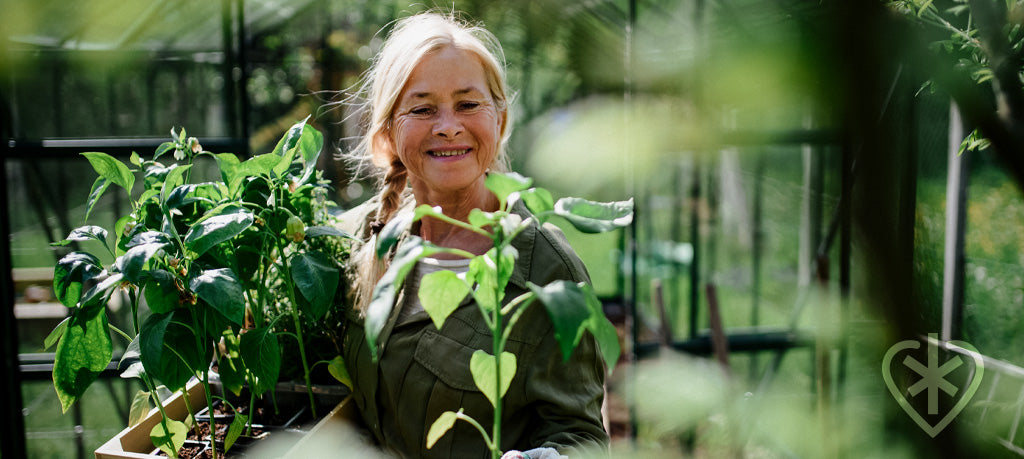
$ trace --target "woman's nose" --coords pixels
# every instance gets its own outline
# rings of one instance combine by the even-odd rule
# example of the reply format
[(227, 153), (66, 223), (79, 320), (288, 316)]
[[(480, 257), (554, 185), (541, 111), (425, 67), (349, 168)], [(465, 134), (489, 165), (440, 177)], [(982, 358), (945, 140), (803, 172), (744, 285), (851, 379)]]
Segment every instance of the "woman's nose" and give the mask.
[(463, 131), (463, 127), (458, 117), (453, 110), (444, 109), (439, 112), (434, 128), (434, 134), (446, 138), (453, 138)]

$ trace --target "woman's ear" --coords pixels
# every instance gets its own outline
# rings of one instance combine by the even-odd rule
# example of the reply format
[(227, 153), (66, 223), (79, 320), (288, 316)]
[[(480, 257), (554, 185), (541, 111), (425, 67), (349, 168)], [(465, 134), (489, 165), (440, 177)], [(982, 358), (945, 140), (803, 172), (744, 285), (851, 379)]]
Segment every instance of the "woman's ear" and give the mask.
[(385, 169), (390, 168), (391, 163), (396, 154), (396, 150), (393, 138), (392, 138), (390, 129), (384, 128), (374, 134), (372, 142), (372, 163), (376, 166)]

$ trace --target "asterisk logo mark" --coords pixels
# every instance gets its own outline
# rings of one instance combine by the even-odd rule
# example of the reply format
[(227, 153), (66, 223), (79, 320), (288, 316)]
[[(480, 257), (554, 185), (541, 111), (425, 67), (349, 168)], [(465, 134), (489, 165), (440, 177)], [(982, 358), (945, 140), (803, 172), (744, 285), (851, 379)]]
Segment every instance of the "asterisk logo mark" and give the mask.
[(928, 394), (927, 410), (929, 415), (938, 414), (938, 393), (940, 389), (952, 397), (959, 390), (956, 386), (944, 378), (947, 374), (962, 365), (962, 359), (958, 356), (947, 361), (939, 367), (938, 360), (938, 346), (928, 343), (927, 367), (911, 356), (907, 356), (902, 363), (922, 377), (919, 381), (908, 388), (909, 394), (914, 397), (927, 388)]

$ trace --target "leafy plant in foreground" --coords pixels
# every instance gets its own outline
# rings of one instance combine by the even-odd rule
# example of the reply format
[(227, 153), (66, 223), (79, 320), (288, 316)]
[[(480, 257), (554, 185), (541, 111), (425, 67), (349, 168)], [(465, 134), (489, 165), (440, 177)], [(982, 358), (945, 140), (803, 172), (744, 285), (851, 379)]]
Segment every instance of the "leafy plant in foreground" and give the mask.
[[(163, 411), (157, 396), (158, 382), (172, 391), (182, 391), (194, 376), (204, 386), (207, 404), (212, 413), (211, 361), (216, 357), (220, 379), (226, 389), (238, 394), (246, 384), (253, 399), (274, 388), (282, 369), (282, 335), (295, 340), (313, 415), (316, 411), (312, 392), (311, 367), (306, 341), (307, 326), (343, 316), (334, 302), (341, 280), (339, 260), (347, 259), (349, 236), (331, 225), (325, 184), (320, 181), (315, 166), (323, 144), (322, 135), (303, 121), (292, 126), (272, 152), (242, 160), (232, 153), (206, 153), (196, 139), (172, 132), (172, 140), (159, 145), (151, 161), (133, 154), (128, 165), (102, 152), (83, 153), (98, 174), (87, 202), (85, 220), (110, 184), (124, 190), (132, 203), (129, 213), (118, 220), (112, 232), (92, 224), (75, 229), (64, 242), (94, 240), (102, 245), (101, 253), (75, 251), (62, 258), (55, 267), (54, 284), (56, 295), (72, 312), (47, 338), (47, 346), (57, 344), (53, 374), (54, 385), (65, 412), (109, 364), (113, 349), (108, 327), (129, 342), (119, 367), (125, 370), (121, 377), (139, 377), (147, 389), (136, 396), (132, 418), (148, 411), (150, 398)], [(153, 443), (173, 457), (180, 448), (189, 426), (165, 417), (151, 432)], [(131, 309), (133, 330), (121, 331), (107, 323), (106, 302), (118, 290), (126, 292)], [(205, 156), (217, 162), (221, 180), (200, 183), (192, 178), (194, 162)], [(236, 416), (225, 443), (230, 446), (247, 424), (246, 416)], [(333, 373), (345, 373), (339, 356), (329, 362)], [(141, 178), (142, 192), (133, 198), (137, 173)], [(171, 153), (176, 161), (168, 164), (157, 161)]]
[[(533, 181), (517, 174), (491, 174), (486, 179), (486, 187), (499, 198), (499, 210), (492, 213), (476, 210), (469, 215), (468, 223), (449, 218), (438, 209), (422, 204), (410, 219), (394, 218), (381, 232), (376, 249), (378, 257), (382, 257), (392, 249), (407, 226), (414, 221), (426, 217), (436, 218), (488, 237), (494, 245), (487, 253), (478, 256), (461, 250), (437, 246), (411, 235), (400, 245), (388, 270), (377, 284), (366, 314), (365, 330), (370, 349), (376, 359), (376, 342), (384, 326), (399, 288), (418, 260), (441, 252), (471, 259), (469, 270), (464, 276), (445, 269), (422, 277), (418, 296), (438, 330), (466, 295), (472, 295), (493, 338), (492, 353), (477, 349), (471, 356), (470, 367), (474, 383), (494, 406), (493, 430), (489, 434), (476, 420), (462, 411), (443, 413), (429, 428), (426, 447), (431, 448), (458, 420), (466, 421), (479, 430), (495, 459), (500, 456), (502, 400), (516, 372), (517, 356), (504, 350), (511, 330), (528, 307), (538, 300), (545, 306), (554, 326), (555, 336), (566, 361), (587, 330), (596, 338), (609, 372), (619, 357), (620, 348), (615, 328), (604, 315), (601, 304), (592, 287), (587, 284), (559, 280), (543, 286), (529, 284), (530, 291), (506, 302), (504, 296), (518, 253), (511, 244), (515, 237), (532, 224), (542, 224), (555, 215), (563, 218), (585, 233), (605, 232), (626, 226), (632, 221), (633, 201), (602, 203), (576, 198), (562, 198), (556, 203), (546, 189), (531, 187)], [(526, 220), (510, 210), (515, 200), (521, 200), (534, 215)]]

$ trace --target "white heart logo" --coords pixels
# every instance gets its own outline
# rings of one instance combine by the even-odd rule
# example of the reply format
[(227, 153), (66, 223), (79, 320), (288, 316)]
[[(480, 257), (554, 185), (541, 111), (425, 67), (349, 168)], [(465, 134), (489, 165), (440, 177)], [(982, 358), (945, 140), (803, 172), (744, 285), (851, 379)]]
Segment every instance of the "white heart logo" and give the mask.
[[(895, 383), (892, 374), (892, 359), (901, 351), (920, 348), (920, 340), (904, 340), (893, 345), (884, 356), (882, 364), (883, 376), (890, 392), (901, 407), (929, 436), (934, 437), (944, 429), (965, 407), (980, 386), (984, 372), (984, 362), (980, 353), (970, 344), (962, 341), (949, 341), (948, 344), (970, 351), (965, 353), (974, 361), (974, 370), (955, 405), (934, 425), (928, 423), (909, 401), (906, 396)], [(940, 365), (938, 361), (938, 342), (936, 334), (929, 334), (927, 357), (927, 363), (923, 364), (911, 356), (906, 356), (903, 361), (904, 365), (922, 377), (906, 389), (909, 396), (915, 396), (927, 390), (927, 415), (938, 415), (938, 398), (940, 390), (953, 397), (961, 389), (944, 378), (951, 371), (962, 365), (964, 360), (961, 354), (947, 360)]]

